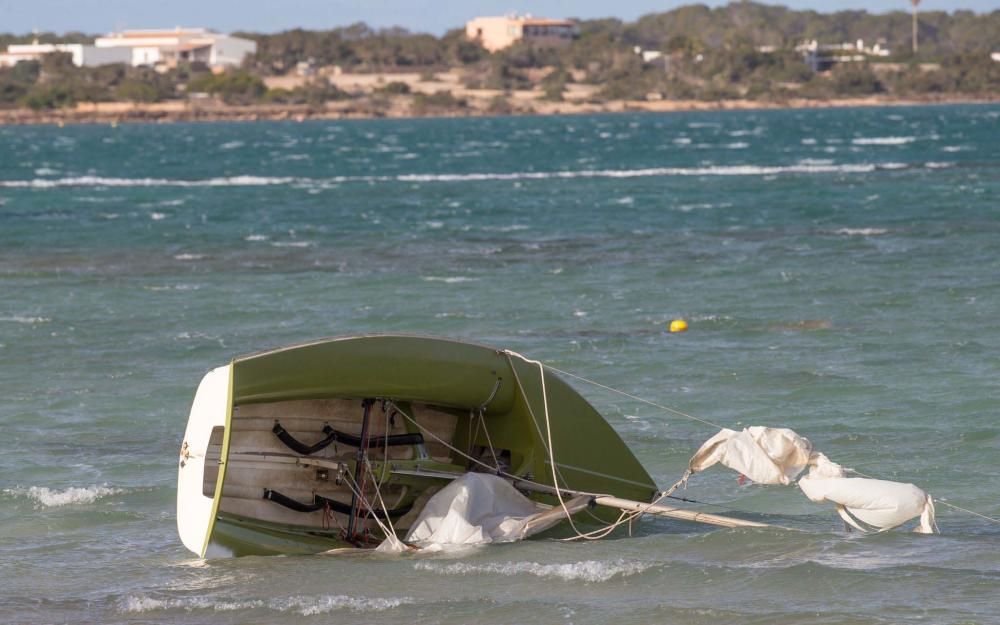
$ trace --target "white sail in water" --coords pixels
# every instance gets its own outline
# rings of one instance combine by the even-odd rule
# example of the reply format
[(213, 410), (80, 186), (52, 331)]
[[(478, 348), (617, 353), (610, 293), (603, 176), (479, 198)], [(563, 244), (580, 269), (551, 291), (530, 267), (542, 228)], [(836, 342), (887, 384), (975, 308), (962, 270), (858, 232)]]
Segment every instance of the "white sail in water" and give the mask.
[(808, 474), (799, 480), (798, 486), (811, 501), (818, 502), (828, 501), (837, 505), (838, 512), (845, 522), (861, 531), (868, 531), (864, 524), (883, 531), (897, 527), (916, 517), (920, 517), (920, 522), (915, 531), (921, 533), (934, 533), (936, 529), (933, 499), (921, 489), (912, 484), (866, 478), (847, 478), (841, 466), (828, 460), (824, 454), (817, 453)]
[[(527, 498), (501, 477), (482, 473), (465, 473), (430, 498), (405, 538), (405, 543), (427, 550), (502, 542), (518, 541), (548, 529), (567, 517), (562, 506), (543, 507)], [(567, 511), (572, 514), (585, 508), (591, 497), (579, 497), (566, 502)], [(380, 551), (394, 551), (406, 548), (395, 541), (388, 540), (379, 547)]]
[(933, 534), (936, 530), (933, 500), (928, 494), (913, 484), (866, 478), (846, 477), (845, 470), (821, 453), (812, 451), (812, 443), (788, 428), (748, 427), (741, 432), (724, 429), (705, 442), (689, 462), (689, 475), (702, 471), (718, 463), (735, 470), (759, 484), (790, 484), (808, 465), (809, 473), (798, 481), (799, 488), (812, 502), (833, 502), (845, 522), (862, 532), (883, 531), (897, 527), (914, 518), (921, 517), (916, 532)]
[(758, 484), (789, 484), (808, 465), (812, 450), (811, 442), (789, 429), (754, 426), (739, 432), (729, 429), (723, 429), (703, 444), (689, 462), (689, 473), (700, 472), (718, 463), (737, 471)]

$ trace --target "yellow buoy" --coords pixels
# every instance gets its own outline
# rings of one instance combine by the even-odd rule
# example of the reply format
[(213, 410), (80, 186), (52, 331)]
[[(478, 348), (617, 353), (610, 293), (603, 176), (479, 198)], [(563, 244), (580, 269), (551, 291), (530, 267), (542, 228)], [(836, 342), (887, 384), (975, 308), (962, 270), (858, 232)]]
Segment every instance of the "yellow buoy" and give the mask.
[(669, 332), (674, 333), (687, 331), (688, 325), (686, 321), (682, 319), (675, 319), (670, 322), (669, 328)]

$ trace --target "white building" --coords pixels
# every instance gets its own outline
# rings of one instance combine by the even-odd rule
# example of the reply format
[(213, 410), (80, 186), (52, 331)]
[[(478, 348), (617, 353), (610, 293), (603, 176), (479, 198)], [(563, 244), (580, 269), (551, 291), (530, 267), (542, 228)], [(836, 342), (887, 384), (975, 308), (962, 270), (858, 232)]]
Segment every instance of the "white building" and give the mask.
[(178, 63), (199, 61), (213, 67), (240, 65), (246, 56), (256, 54), (256, 42), (201, 28), (178, 28), (171, 30), (128, 30), (95, 39), (95, 47), (107, 49), (122, 49), (130, 51), (132, 66), (174, 66)]
[(12, 67), (22, 61), (39, 61), (45, 55), (58, 52), (71, 54), (73, 64), (79, 67), (85, 66), (90, 67), (115, 63), (131, 63), (131, 54), (125, 49), (107, 49), (85, 44), (39, 44), (37, 41), (31, 44), (17, 44), (9, 45), (5, 53), (0, 53), (0, 67)]

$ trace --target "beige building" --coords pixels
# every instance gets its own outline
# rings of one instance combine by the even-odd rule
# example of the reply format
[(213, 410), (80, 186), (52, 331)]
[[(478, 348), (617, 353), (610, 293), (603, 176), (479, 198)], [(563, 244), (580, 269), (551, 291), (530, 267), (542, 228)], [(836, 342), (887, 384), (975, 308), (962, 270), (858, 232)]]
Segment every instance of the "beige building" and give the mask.
[(523, 16), (512, 15), (499, 17), (478, 17), (466, 23), (466, 35), (471, 40), (477, 41), (489, 51), (494, 52), (523, 40), (539, 46), (559, 47), (569, 44), (574, 36), (578, 34), (578, 25), (571, 20), (536, 18), (529, 15)]

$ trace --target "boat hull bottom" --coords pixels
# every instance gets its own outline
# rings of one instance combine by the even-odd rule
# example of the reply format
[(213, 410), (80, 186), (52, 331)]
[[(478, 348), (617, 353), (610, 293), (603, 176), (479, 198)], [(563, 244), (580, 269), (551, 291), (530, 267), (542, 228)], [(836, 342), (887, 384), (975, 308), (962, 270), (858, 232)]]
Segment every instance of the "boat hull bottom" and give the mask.
[(206, 557), (237, 557), (251, 555), (301, 555), (321, 553), (328, 550), (355, 546), (339, 537), (339, 530), (334, 529), (328, 532), (322, 532), (278, 524), (267, 523), (234, 515), (220, 514), (217, 518), (211, 541)]

